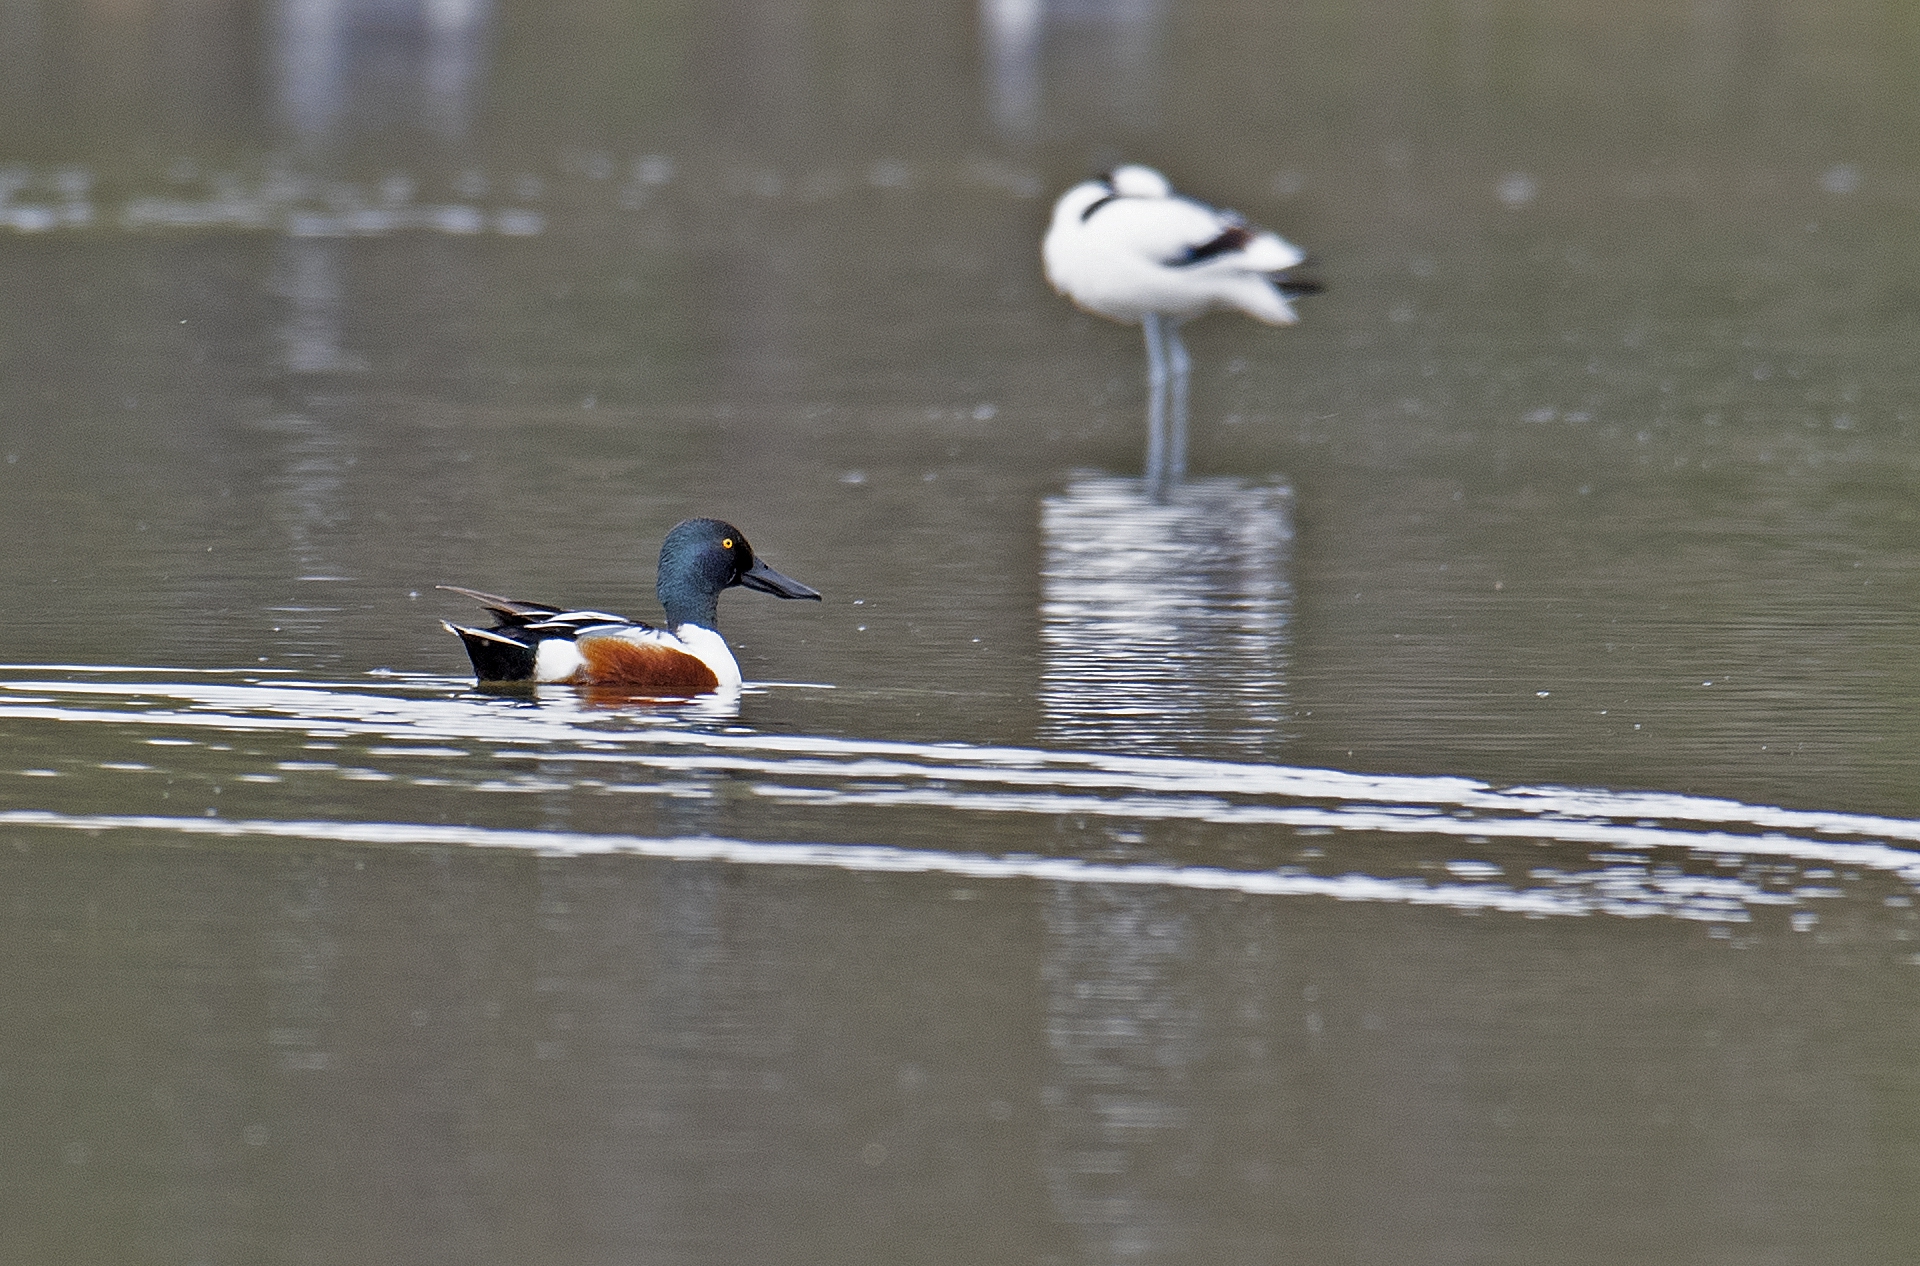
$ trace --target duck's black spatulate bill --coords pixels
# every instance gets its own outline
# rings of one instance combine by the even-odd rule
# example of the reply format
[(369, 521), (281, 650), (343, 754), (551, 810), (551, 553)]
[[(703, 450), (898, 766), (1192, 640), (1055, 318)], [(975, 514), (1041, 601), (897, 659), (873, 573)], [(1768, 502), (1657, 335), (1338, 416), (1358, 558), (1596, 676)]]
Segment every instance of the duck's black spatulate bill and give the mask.
[(751, 567), (739, 577), (739, 583), (747, 587), (785, 599), (822, 600), (822, 595), (810, 587), (778, 572), (756, 558)]

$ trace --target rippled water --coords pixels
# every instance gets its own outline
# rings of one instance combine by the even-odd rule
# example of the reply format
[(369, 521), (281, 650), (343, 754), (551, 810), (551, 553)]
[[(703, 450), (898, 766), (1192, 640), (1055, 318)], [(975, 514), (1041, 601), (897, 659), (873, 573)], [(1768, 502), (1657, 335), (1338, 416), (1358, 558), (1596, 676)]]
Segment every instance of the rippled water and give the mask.
[[(1911, 75), (1920, 29), (1871, 6), (1029, 4), (636, 6), (306, 3), (134, 9), (0, 0), (0, 509), (10, 621), (0, 705), (0, 1260), (160, 1261), (1907, 1262), (1915, 1258), (1920, 951), (1913, 333)], [(1306, 244), (1331, 284), (1288, 330), (1198, 321), (1184, 478), (1151, 456), (1138, 333), (1076, 314), (1038, 278), (1037, 241), (1052, 192), (1123, 157), (1142, 160)], [(476, 690), (439, 619), (468, 613), (443, 582), (651, 617), (656, 542), (687, 514), (726, 515), (822, 605), (729, 593), (720, 613), (750, 685), (687, 705), (567, 688)]]
[[(1790, 1200), (1789, 1182), (1853, 1182), (1877, 1171), (1866, 1156), (1829, 1169), (1865, 1116), (1894, 1112), (1909, 1059), (1920, 821), (1706, 798), (1049, 747), (904, 742), (756, 726), (763, 708), (839, 692), (793, 684), (671, 709), (558, 688), (488, 695), (446, 676), (382, 673), (347, 683), (275, 673), (10, 665), (0, 680), (0, 729), (12, 754), (0, 871), (12, 896), (9, 1069), (24, 1084), (8, 1181), (35, 1201), (37, 1235), (166, 1183), (141, 1234), (176, 1251), (340, 1252), (371, 1206), (383, 1256), (500, 1255), (557, 1199), (582, 1211), (549, 1238), (572, 1257), (667, 1239), (693, 1259), (769, 1253), (888, 1255), (955, 1216), (969, 1220), (954, 1255), (986, 1239), (1095, 1257), (1214, 1256), (1297, 1235), (1338, 1246), (1389, 1192), (1416, 1191), (1436, 1204), (1376, 1231), (1394, 1254), (1445, 1228), (1497, 1247), (1584, 1227), (1641, 1189), (1648, 1159), (1744, 1153), (1743, 1188)], [(1722, 1234), (1848, 1244), (1864, 1233), (1844, 1208), (1820, 1219), (1725, 1202), (1715, 1172), (1669, 1174), (1687, 1206)], [(1467, 1215), (1488, 1182), (1509, 1198), (1580, 1178), (1583, 1190), (1514, 1232), (1476, 1228)], [(875, 1199), (899, 1209), (879, 1228), (861, 1211)], [(1608, 1256), (1642, 1240), (1603, 1236)]]
[[(1792, 810), (1675, 795), (1538, 787), (1495, 788), (1469, 779), (1367, 775), (1322, 769), (1045, 749), (913, 744), (812, 735), (770, 735), (727, 724), (741, 701), (719, 697), (656, 716), (554, 686), (503, 699), (471, 695), (446, 678), (388, 679), (359, 689), (290, 681), (129, 680), (135, 673), (46, 667), (25, 680), (0, 681), (0, 718), (23, 751), (36, 747), (35, 728), (93, 726), (106, 732), (87, 749), (116, 758), (10, 770), (17, 778), (54, 780), (36, 798), (50, 804), (97, 795), (95, 771), (129, 775), (173, 812), (99, 814), (21, 809), (0, 814), (8, 827), (522, 849), (553, 857), (613, 852), (680, 860), (1302, 896), (1563, 916), (1660, 914), (1718, 924), (1749, 924), (1761, 909), (1783, 907), (1795, 932), (1817, 926), (1821, 904), (1848, 896), (1833, 868), (1893, 884), (1886, 904), (1903, 911), (1920, 876), (1920, 821)], [(1033, 841), (1066, 821), (1103, 823), (1113, 843), (1091, 855), (941, 849), (943, 832), (988, 846)], [(384, 797), (411, 810), (412, 821), (279, 820), (274, 809), (344, 799), (369, 807)], [(1382, 856), (1300, 841), (1348, 834), (1375, 848), (1414, 836), (1414, 848)], [(538, 828), (487, 825), (520, 817), (511, 804), (486, 812), (486, 797), (535, 797)], [(609, 822), (653, 818), (691, 833), (659, 837), (606, 831)], [(1148, 830), (1188, 822), (1223, 828), (1200, 840), (1158, 841)], [(1519, 867), (1513, 844), (1564, 850), (1526, 859), (1547, 864)], [(775, 824), (797, 839), (738, 838)], [(1381, 873), (1343, 870), (1359, 856), (1374, 861)], [(1900, 942), (1907, 917), (1892, 916), (1890, 938)], [(396, 796), (344, 784), (393, 784)]]

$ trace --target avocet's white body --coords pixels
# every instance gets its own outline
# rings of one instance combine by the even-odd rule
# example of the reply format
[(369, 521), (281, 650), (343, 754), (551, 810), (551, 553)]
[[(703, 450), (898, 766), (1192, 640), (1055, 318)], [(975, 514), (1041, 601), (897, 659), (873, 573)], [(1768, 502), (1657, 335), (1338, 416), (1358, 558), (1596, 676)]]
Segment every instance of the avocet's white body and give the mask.
[(1179, 195), (1158, 171), (1132, 164), (1118, 169), (1104, 179), (1077, 184), (1058, 200), (1041, 247), (1045, 272), (1052, 287), (1086, 310), (1124, 323), (1139, 323), (1152, 314), (1180, 322), (1217, 310), (1234, 310), (1276, 326), (1296, 322), (1282, 274), (1304, 262), (1305, 252), (1272, 232), (1252, 226), (1236, 214)]

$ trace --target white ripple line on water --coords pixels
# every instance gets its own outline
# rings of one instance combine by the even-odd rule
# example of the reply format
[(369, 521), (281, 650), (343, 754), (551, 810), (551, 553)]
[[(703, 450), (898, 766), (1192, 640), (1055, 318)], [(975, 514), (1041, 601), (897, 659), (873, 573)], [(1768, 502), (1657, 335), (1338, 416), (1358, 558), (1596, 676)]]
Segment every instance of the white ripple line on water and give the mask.
[[(672, 729), (618, 730), (580, 725), (581, 714), (555, 716), (523, 703), (507, 709), (468, 699), (402, 699), (350, 690), (186, 683), (33, 682), (0, 683), (8, 691), (167, 699), (274, 714), (170, 710), (131, 711), (0, 705), (0, 716), (240, 731), (274, 731), (483, 741), (501, 748), (500, 757), (623, 762), (663, 768), (692, 768), (842, 778), (919, 778), (1191, 796), (1205, 794), (1411, 805), (1433, 814), (1454, 810), (1520, 815), (1538, 821), (1652, 818), (1830, 835), (1879, 836), (1920, 843), (1920, 821), (1827, 811), (1797, 810), (1670, 793), (1543, 787), (1498, 788), (1463, 777), (1361, 774), (1335, 770), (1087, 752), (780, 735), (724, 735)], [(526, 751), (559, 744), (589, 744), (596, 748), (642, 746), (702, 749), (690, 756), (601, 750)], [(554, 710), (566, 706), (566, 696), (555, 696)]]
[(1541, 840), (1623, 850), (1683, 849), (1701, 854), (1783, 858), (1892, 873), (1908, 883), (1920, 884), (1920, 853), (1881, 844), (1813, 840), (1771, 832), (1760, 835), (1654, 826), (1597, 819), (1564, 819), (1550, 816), (1458, 818), (1438, 812), (1383, 805), (1326, 806), (1282, 806), (1235, 804), (1208, 798), (1170, 799), (1147, 797), (1100, 798), (892, 789), (853, 792), (762, 785), (754, 788), (756, 794), (796, 803), (955, 808), (986, 812), (1068, 814), (1141, 820), (1195, 820), (1221, 825), (1264, 825), (1389, 834), (1442, 835), (1483, 841), (1491, 837), (1523, 841)]
[[(1332, 877), (1206, 867), (1097, 863), (1071, 858), (957, 853), (886, 846), (764, 842), (708, 837), (651, 837), (515, 830), (423, 824), (218, 819), (128, 815), (68, 815), (32, 810), (0, 811), (0, 825), (93, 832), (140, 830), (219, 838), (278, 838), (389, 846), (449, 846), (510, 849), (550, 856), (629, 855), (676, 861), (836, 869), (858, 873), (941, 874), (980, 880), (1029, 880), (1084, 885), (1127, 885), (1273, 896), (1317, 896), (1343, 900), (1576, 918), (1600, 911), (1634, 918), (1662, 912), (1702, 921), (1744, 921), (1744, 912), (1729, 907), (1743, 901), (1782, 905), (1788, 899), (1720, 879), (1708, 890), (1683, 882), (1666, 897), (1648, 897), (1644, 886), (1626, 894), (1616, 887), (1612, 900), (1547, 889), (1520, 890), (1489, 884), (1436, 884), (1355, 874)], [(1623, 878), (1608, 872), (1597, 877), (1603, 884)]]

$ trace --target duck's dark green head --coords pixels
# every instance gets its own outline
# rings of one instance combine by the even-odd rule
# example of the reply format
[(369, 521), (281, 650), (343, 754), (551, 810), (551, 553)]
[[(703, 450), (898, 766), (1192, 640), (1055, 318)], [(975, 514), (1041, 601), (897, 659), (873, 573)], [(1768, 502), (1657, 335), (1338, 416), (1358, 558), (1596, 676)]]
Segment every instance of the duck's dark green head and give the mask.
[(717, 628), (717, 599), (722, 590), (740, 584), (781, 598), (821, 600), (820, 593), (778, 572), (756, 558), (753, 549), (738, 528), (717, 519), (699, 518), (682, 521), (669, 532), (661, 548), (656, 590), (671, 629), (689, 623), (711, 629)]

